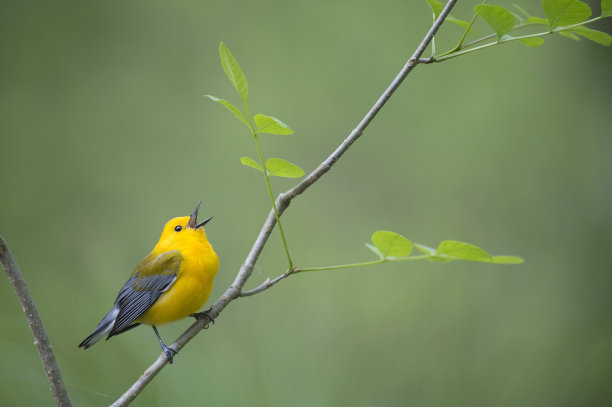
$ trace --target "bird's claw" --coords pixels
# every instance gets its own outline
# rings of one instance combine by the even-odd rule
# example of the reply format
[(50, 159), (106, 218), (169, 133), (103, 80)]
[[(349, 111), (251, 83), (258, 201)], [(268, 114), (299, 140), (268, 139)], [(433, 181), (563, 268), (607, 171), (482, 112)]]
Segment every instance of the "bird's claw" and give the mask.
[(172, 364), (173, 362), (173, 358), (177, 353), (178, 355), (178, 351), (164, 345), (162, 345), (162, 349), (168, 360), (169, 364)]

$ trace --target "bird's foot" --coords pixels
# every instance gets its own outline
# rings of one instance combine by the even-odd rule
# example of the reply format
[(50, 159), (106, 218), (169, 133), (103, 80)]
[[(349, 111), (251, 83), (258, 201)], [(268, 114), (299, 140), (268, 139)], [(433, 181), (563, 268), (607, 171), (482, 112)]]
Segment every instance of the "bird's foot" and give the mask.
[(213, 324), (215, 323), (215, 319), (210, 315), (210, 311), (213, 309), (211, 308), (208, 310), (203, 312), (197, 313), (192, 314), (191, 316), (195, 318), (197, 320), (206, 320), (208, 321), (204, 328), (205, 329), (207, 329), (211, 323)]
[(166, 356), (170, 364), (174, 363), (173, 362), (173, 357), (179, 352), (165, 345), (162, 340), (155, 326), (152, 326), (153, 329), (158, 339), (161, 346), (162, 350)]
[(165, 354), (169, 362), (169, 364), (172, 364), (173, 362), (173, 357), (179, 352), (167, 346), (162, 343), (162, 350)]

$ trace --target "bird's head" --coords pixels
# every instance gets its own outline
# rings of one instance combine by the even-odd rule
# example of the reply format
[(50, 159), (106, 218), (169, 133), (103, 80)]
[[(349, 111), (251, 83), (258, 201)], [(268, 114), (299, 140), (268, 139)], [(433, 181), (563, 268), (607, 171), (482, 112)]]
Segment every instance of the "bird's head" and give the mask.
[(161, 251), (174, 250), (179, 250), (187, 248), (191, 245), (196, 245), (200, 243), (207, 243), (207, 238), (203, 228), (212, 218), (212, 216), (199, 223), (197, 222), (197, 218), (200, 202), (190, 216), (178, 217), (172, 219), (165, 224), (159, 241), (156, 247)]

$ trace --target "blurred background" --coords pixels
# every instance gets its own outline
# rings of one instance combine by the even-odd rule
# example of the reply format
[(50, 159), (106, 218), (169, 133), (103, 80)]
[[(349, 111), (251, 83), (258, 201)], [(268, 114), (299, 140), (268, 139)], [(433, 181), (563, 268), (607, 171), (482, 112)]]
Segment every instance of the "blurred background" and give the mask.
[[(536, 50), (515, 42), (439, 64), (417, 67), (360, 139), (333, 170), (293, 203), (283, 218), (295, 264), (310, 267), (373, 259), (364, 245), (375, 230), (391, 230), (431, 247), (448, 238), (470, 242), (494, 254), (520, 255), (527, 260), (522, 266), (416, 262), (298, 275), (261, 294), (231, 303), (211, 329), (197, 336), (136, 400), (134, 405), (370, 406), (374, 405), (467, 406), (604, 406), (612, 397), (611, 267), (605, 257), (612, 242), (612, 182), (611, 49), (589, 42), (549, 36)], [(206, 231), (222, 262), (210, 301), (214, 300), (230, 285), (271, 207), (261, 173), (240, 165), (239, 157), (257, 154), (247, 130), (224, 109), (202, 95), (211, 94), (237, 103), (239, 98), (224, 75), (218, 59), (218, 43), (223, 40), (238, 59), (249, 80), (252, 112), (278, 116), (297, 132), (292, 136), (261, 136), (262, 147), (267, 157), (282, 157), (310, 171), (333, 150), (356, 125), (407, 60), (432, 23), (426, 1), (229, 1), (219, 2), (134, 0), (129, 2), (2, 1), (0, 13), (1, 62), (0, 67), (0, 233), (9, 243), (43, 318), (69, 392), (76, 406), (105, 406), (118, 398), (161, 353), (151, 328), (140, 328), (84, 351), (76, 347), (106, 313), (135, 265), (152, 249), (166, 220), (189, 214), (202, 199), (201, 217), (215, 215)], [(14, 406), (53, 405), (48, 383), (21, 309), (6, 277), (0, 278), (0, 405)], [(285, 270), (286, 260), (276, 231), (247, 285), (253, 287)], [(436, 37), (439, 50), (455, 44), (462, 30), (449, 24)], [(161, 335), (169, 344), (192, 323), (188, 320), (161, 327)], [(474, 2), (461, 2), (452, 15), (469, 20)], [(276, 193), (292, 187), (294, 180), (273, 179)], [(541, 5), (523, 1), (520, 5), (543, 17)], [(476, 35), (491, 32), (479, 20)]]

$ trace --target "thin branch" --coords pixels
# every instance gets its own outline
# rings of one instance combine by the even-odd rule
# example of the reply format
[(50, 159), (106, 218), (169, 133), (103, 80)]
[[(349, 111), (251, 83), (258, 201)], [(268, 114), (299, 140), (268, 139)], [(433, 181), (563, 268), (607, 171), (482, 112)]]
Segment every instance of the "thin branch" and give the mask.
[[(456, 49), (460, 49), (462, 45), (465, 40), (478, 16), (475, 12), (474, 15), (465, 31), (464, 32), (462, 37), (456, 48)], [(486, 4), (488, 0), (483, 0), (481, 4), (481, 5), (485, 5)]]
[(50, 384), (52, 394), (55, 399), (58, 406), (65, 407), (72, 406), (62, 379), (52, 348), (45, 329), (37, 309), (17, 264), (5, 240), (0, 236), (0, 260), (20, 302), (36, 344)]
[(357, 263), (344, 264), (338, 265), (317, 267), (307, 268), (295, 268), (294, 273), (317, 271), (337, 270), (344, 269), (362, 267), (393, 262), (397, 262), (417, 260), (422, 260), (427, 259), (432, 257), (428, 255), (412, 255), (414, 256), (398, 257), (390, 257), (377, 260)]
[[(493, 38), (497, 37), (497, 33), (493, 33), (472, 41), (466, 44), (463, 44), (458, 50), (462, 50), (470, 47), (477, 44)], [(515, 26), (517, 27), (513, 27), (511, 31), (523, 27)]]
[(497, 37), (496, 33), (489, 34), (466, 44), (460, 45), (439, 55), (426, 58), (421, 58), (418, 62), (425, 64), (441, 62), (463, 55), (486, 48), (498, 45), (530, 38), (536, 38), (561, 32), (570, 32), (574, 28), (584, 26), (590, 23), (598, 21), (606, 17), (602, 15), (572, 25), (552, 28), (548, 27), (543, 24), (519, 24), (515, 26), (510, 30), (511, 32), (523, 28), (535, 26), (544, 26), (548, 28), (547, 31), (535, 33), (514, 37), (503, 38), (477, 47), (472, 47), (475, 45)]
[(394, 262), (414, 260), (421, 260), (429, 258), (431, 257), (428, 255), (418, 255), (413, 256), (394, 258), (388, 258), (371, 261), (338, 265), (306, 268), (295, 268), (288, 270), (282, 274), (271, 280), (268, 278), (261, 284), (257, 287), (248, 291), (243, 291), (240, 295), (240, 297), (245, 297), (257, 294), (270, 288), (282, 280), (293, 274), (312, 271), (326, 271), (362, 267), (381, 264), (390, 262)]
[[(331, 169), (334, 164), (363, 133), (363, 132), (410, 72), (418, 65), (419, 59), (454, 6), (457, 0), (449, 0), (442, 11), (413, 54), (398, 74), (357, 126), (332, 154), (298, 184), (291, 189), (279, 195), (276, 200), (276, 205), (279, 217), (285, 211), (293, 199), (302, 193)], [(212, 318), (216, 318), (223, 309), (232, 301), (241, 296), (242, 289), (249, 277), (276, 223), (276, 214), (272, 208), (256, 240), (233, 282), (230, 286), (212, 306), (208, 313)], [(158, 358), (143, 374), (111, 407), (127, 406), (162, 369), (168, 362), (163, 352)], [(172, 347), (178, 351), (209, 323), (205, 320), (198, 320), (189, 327), (177, 340)], [(256, 290), (255, 294), (266, 289), (266, 283), (246, 293)], [(278, 283), (282, 278), (277, 277), (274, 281)]]
[(251, 290), (241, 292), (240, 297), (245, 297), (254, 295), (270, 288), (277, 283), (282, 280), (288, 277), (292, 274), (298, 271), (294, 268), (287, 271), (275, 278), (271, 280), (268, 278), (259, 286)]
[(288, 267), (289, 269), (293, 268), (293, 262), (291, 258), (290, 252), (287, 244), (286, 239), (278, 211), (275, 201), (269, 177), (260, 147), (258, 138), (258, 134), (254, 132), (253, 134), (260, 163), (262, 169), (262, 172), (265, 178), (266, 184), (272, 204), (282, 241), (284, 247), (288, 262)]
[[(475, 47), (455, 52), (449, 54), (445, 54), (439, 57), (434, 58), (433, 62), (441, 62), (464, 55), (470, 53), (487, 48), (511, 42), (518, 41), (525, 39), (532, 38), (538, 38), (547, 35), (553, 34), (557, 31), (545, 31), (547, 32), (542, 32), (515, 37), (499, 40)], [(557, 30), (562, 31), (564, 30)]]

